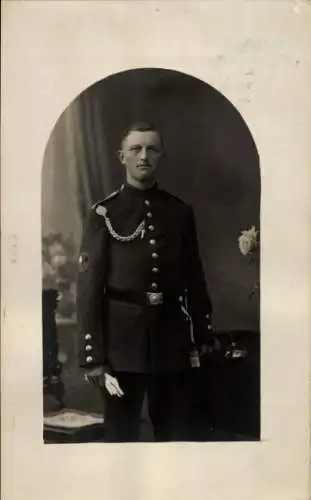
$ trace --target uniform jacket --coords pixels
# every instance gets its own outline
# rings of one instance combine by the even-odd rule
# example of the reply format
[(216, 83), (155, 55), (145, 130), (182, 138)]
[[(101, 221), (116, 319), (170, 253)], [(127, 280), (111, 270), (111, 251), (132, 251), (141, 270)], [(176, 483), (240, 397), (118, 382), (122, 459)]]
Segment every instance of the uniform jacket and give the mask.
[[(101, 365), (110, 369), (141, 373), (152, 372), (178, 371), (189, 367), (189, 354), (194, 344), (199, 347), (211, 339), (211, 314), (212, 308), (206, 285), (198, 248), (194, 217), (191, 207), (176, 197), (159, 188), (157, 184), (146, 190), (139, 190), (126, 183), (121, 189), (93, 206), (86, 217), (79, 260), (79, 273), (77, 283), (77, 311), (80, 367), (91, 368)], [(162, 292), (165, 296), (162, 304), (153, 306), (126, 302), (109, 298), (107, 290), (112, 289), (140, 292)], [(121, 237), (127, 236), (129, 241), (123, 241)]]

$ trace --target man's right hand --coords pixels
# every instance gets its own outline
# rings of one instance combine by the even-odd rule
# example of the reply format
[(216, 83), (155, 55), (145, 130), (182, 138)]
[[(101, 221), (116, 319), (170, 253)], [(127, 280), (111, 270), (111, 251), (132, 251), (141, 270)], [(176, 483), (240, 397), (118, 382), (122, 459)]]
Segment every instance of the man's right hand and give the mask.
[(108, 373), (105, 373), (103, 377), (104, 377), (104, 385), (109, 394), (113, 396), (116, 395), (117, 397), (121, 397), (125, 394), (124, 393), (121, 388), (117, 379), (117, 378)]
[(112, 396), (122, 397), (124, 394), (120, 386), (117, 378), (105, 371), (103, 367), (98, 367), (88, 370), (85, 374), (85, 381), (92, 382), (101, 387), (105, 387), (108, 393)]

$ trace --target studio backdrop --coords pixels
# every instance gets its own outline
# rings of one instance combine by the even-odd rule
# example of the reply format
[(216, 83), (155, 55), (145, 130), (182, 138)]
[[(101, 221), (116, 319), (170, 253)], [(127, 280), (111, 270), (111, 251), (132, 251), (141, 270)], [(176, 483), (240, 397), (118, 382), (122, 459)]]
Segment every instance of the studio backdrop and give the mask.
[[(103, 198), (121, 185), (124, 179), (124, 169), (119, 163), (117, 156), (121, 135), (126, 127), (135, 121), (145, 121), (153, 123), (163, 135), (165, 155), (160, 168), (159, 179), (160, 186), (175, 194), (193, 206), (196, 217), (201, 256), (214, 308), (213, 324), (215, 329), (244, 330), (259, 330), (259, 294), (253, 294), (257, 269), (242, 256), (238, 244), (238, 238), (242, 230), (248, 229), (253, 225), (260, 230), (260, 180), (259, 157), (250, 131), (236, 108), (219, 92), (207, 84), (191, 76), (173, 70), (145, 68), (126, 71), (109, 76), (86, 89), (67, 107), (55, 125), (46, 148), (43, 165), (42, 184), (42, 235), (50, 235), (47, 245), (51, 240), (51, 233), (56, 233), (69, 244), (72, 260), (78, 251), (83, 220), (87, 209), (91, 204)], [(74, 314), (73, 308), (68, 308), (68, 314)]]

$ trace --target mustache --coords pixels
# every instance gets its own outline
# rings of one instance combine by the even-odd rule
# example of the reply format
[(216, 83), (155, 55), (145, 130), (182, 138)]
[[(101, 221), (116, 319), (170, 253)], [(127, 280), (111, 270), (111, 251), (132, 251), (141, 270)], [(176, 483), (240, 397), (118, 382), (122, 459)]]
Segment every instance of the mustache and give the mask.
[(151, 167), (150, 163), (148, 161), (145, 161), (137, 163), (137, 167), (141, 167), (145, 166), (147, 167)]

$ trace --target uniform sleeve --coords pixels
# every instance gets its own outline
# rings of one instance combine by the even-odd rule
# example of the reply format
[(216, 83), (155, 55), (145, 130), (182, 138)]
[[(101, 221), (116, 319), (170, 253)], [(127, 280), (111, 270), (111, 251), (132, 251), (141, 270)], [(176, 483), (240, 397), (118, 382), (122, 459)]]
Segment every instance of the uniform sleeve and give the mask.
[(77, 320), (79, 344), (79, 361), (80, 367), (92, 369), (97, 366), (108, 366), (106, 341), (104, 333), (104, 310), (103, 306), (106, 272), (108, 235), (105, 226), (101, 217), (96, 214), (95, 210), (91, 209), (86, 218), (84, 225), (79, 258), (79, 270), (77, 280)]
[(185, 286), (187, 290), (187, 308), (192, 320), (194, 341), (196, 346), (200, 347), (204, 344), (214, 345), (214, 339), (212, 333), (212, 325), (211, 320), (212, 310), (212, 306), (205, 279), (204, 273), (200, 256), (194, 214), (192, 208), (188, 207), (187, 219), (184, 240), (184, 258), (185, 280)]

